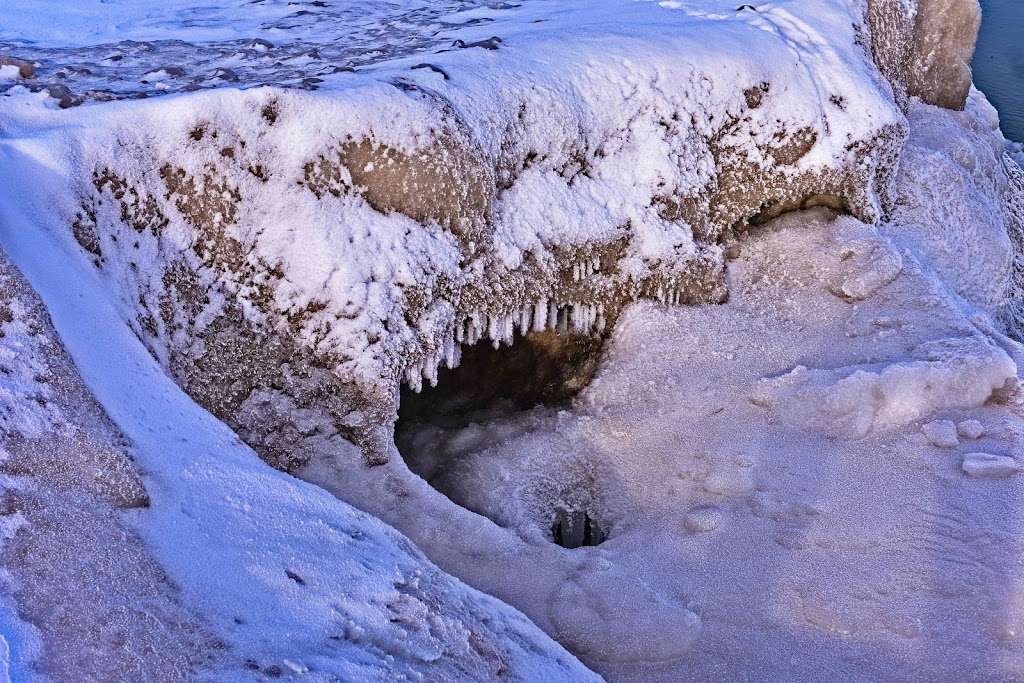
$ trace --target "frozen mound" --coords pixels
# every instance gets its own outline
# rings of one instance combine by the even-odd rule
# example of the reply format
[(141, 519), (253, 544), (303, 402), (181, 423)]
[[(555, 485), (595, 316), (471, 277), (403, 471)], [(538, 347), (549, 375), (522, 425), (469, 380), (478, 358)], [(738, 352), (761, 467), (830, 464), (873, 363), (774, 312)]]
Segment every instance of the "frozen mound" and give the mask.
[(964, 111), (951, 111), (915, 102), (910, 109), (911, 132), (896, 179), (890, 231), (893, 240), (911, 248), (934, 268), (937, 274), (967, 301), (1002, 319), (1008, 330), (1020, 331), (1021, 232), (1024, 227), (1024, 195), (1021, 190), (1019, 168), (1005, 152), (1005, 142), (999, 130), (997, 113), (981, 94), (974, 90)]
[[(265, 473), (266, 466), (200, 411), (193, 415), (172, 399), (156, 406), (152, 399), (168, 394), (167, 380), (129, 338), (111, 312), (69, 300), (81, 318), (61, 331), (82, 366), (126, 434), (114, 426), (79, 375), (35, 292), (0, 252), (0, 583), (0, 671), (16, 681), (139, 681), (254, 680), (301, 675), (310, 680), (394, 680), (395, 676), (441, 680), (591, 680), (593, 676), (521, 615), (443, 574), (393, 530), (311, 487)], [(102, 295), (80, 288), (83, 280), (49, 263), (37, 260), (56, 279), (41, 283), (51, 296), (73, 282), (86, 302)], [(0, 220), (5, 227), (33, 228), (8, 205)], [(153, 410), (177, 420), (170, 433), (153, 422)], [(96, 343), (111, 349), (110, 357), (96, 357)], [(154, 502), (140, 478), (140, 470), (146, 473)], [(52, 256), (53, 245), (31, 244)], [(140, 412), (133, 417), (123, 411), (128, 404)]]
[[(595, 6), (529, 4), (486, 11), (488, 22), (464, 20), (450, 49), (381, 61), (357, 73), (334, 74), (315, 95), (281, 89), (230, 90), (80, 109), (61, 118), (77, 131), (61, 141), (74, 151), (63, 164), (78, 205), (60, 207), (80, 244), (109, 279), (138, 335), (182, 386), (203, 405), (233, 426), (276, 467), (296, 468), (295, 439), (327, 428), (360, 445), (368, 462), (383, 462), (390, 452), (400, 384), (435, 383), (439, 367), (458, 365), (462, 347), (486, 338), (499, 345), (554, 329), (600, 336), (627, 303), (643, 298), (672, 303), (710, 303), (724, 300), (722, 242), (738, 227), (796, 208), (823, 205), (872, 221), (880, 218), (905, 132), (905, 121), (862, 40), (862, 16), (844, 3), (790, 3), (758, 10), (608, 2)], [(330, 406), (327, 424), (296, 424), (297, 411)]]

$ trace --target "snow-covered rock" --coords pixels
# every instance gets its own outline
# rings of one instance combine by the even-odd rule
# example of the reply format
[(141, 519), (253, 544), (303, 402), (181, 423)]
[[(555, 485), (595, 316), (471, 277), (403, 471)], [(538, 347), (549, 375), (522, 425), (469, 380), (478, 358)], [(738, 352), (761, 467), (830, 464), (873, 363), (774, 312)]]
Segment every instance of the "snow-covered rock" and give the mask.
[[(862, 18), (843, 2), (730, 11), (729, 17), (668, 4), (607, 2), (558, 9), (531, 3), (487, 26), (502, 33), (497, 49), (457, 49), (430, 55), (430, 70), (403, 58), (378, 63), (366, 74), (339, 75), (315, 95), (280, 89), (221, 91), (76, 110), (62, 117), (65, 168), (79, 203), (60, 207), (68, 227), (117, 292), (136, 332), (185, 389), (215, 414), (235, 425), (242, 405), (254, 395), (280, 394), (256, 422), (276, 427), (245, 430), (246, 438), (279, 468), (300, 466), (299, 451), (275, 434), (300, 430), (276, 404), (302, 410), (331, 403), (329, 429), (359, 444), (371, 463), (388, 458), (398, 386), (435, 382), (439, 366), (458, 364), (461, 346), (485, 338), (508, 344), (517, 336), (558, 326), (586, 334), (604, 331), (629, 301), (645, 298), (676, 304), (719, 302), (725, 297), (720, 239), (737, 226), (801, 207), (827, 205), (871, 221), (879, 219), (905, 132), (903, 115), (854, 30)], [(873, 274), (835, 284), (841, 296), (862, 297), (896, 275), (900, 257), (887, 251)], [(616, 34), (603, 33), (608, 25), (628, 27)], [(828, 35), (829, 50), (814, 49)]]
[(930, 443), (935, 446), (941, 448), (955, 448), (959, 445), (958, 428), (956, 424), (950, 420), (933, 420), (923, 424), (921, 430)]
[(511, 676), (525, 680), (592, 680), (596, 677), (517, 612), (446, 575), (392, 529), (318, 489), (272, 470), (225, 428), (181, 394), (131, 334), (96, 280), (44, 233), (31, 234), (38, 219), (23, 196), (8, 194), (0, 212), (4, 245), (27, 266), (33, 285), (46, 296), (59, 334), (27, 282), (0, 252), (0, 501), (1, 635), (9, 652), (0, 652), (13, 681), (257, 680), (301, 673), (313, 680), (394, 680), (398, 677), (456, 680)]
[[(226, 648), (221, 659), (193, 667), (218, 678), (264, 677), (585, 680), (591, 675), (542, 630), (608, 678), (634, 680), (855, 677), (1020, 679), (1023, 602), (1006, 598), (1019, 552), (1019, 477), (998, 486), (970, 486), (948, 458), (920, 458), (920, 423), (966, 410), (991, 425), (984, 447), (1013, 453), (1023, 428), (1018, 379), (1024, 286), (1024, 175), (1004, 150), (993, 113), (979, 93), (964, 95), (974, 0), (788, 0), (754, 7), (718, 1), (461, 3), (313, 3), (223, 1), (202, 11), (177, 0), (58, 9), (62, 18), (31, 0), (8, 0), (0, 41), (38, 69), (32, 77), (1, 83), (0, 165), (16, 182), (0, 187), (0, 240), (39, 290), (88, 386), (132, 445), (151, 505), (130, 515), (139, 550), (178, 590), (153, 591)], [(430, 385), (485, 339), (496, 345), (533, 343), (560, 362), (565, 339), (611, 336), (593, 380), (573, 403), (510, 414), (498, 403), (462, 422), (421, 425), (398, 454), (391, 435), (402, 390)], [(7, 413), (45, 433), (73, 401), (54, 401), (29, 362), (0, 389), (44, 400)], [(560, 548), (552, 524), (582, 519), (593, 544)], [(588, 341), (590, 356), (566, 382), (578, 391), (595, 371), (600, 343)], [(974, 457), (977, 472), (1005, 471), (1009, 463)], [(486, 368), (469, 382), (487, 384), (509, 368)], [(22, 518), (3, 527), (17, 540)]]
[(962, 470), (971, 477), (980, 478), (1005, 478), (1013, 475), (1020, 471), (1020, 465), (1013, 457), (981, 452), (974, 452), (964, 455), (962, 462)]

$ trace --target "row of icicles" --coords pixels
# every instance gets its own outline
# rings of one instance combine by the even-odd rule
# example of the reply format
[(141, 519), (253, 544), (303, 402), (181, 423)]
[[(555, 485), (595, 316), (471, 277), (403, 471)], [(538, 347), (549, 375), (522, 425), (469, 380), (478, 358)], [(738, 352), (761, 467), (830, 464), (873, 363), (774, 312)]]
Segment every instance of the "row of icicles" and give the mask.
[(522, 335), (552, 329), (562, 336), (571, 332), (578, 334), (602, 333), (606, 326), (603, 304), (592, 305), (577, 303), (560, 305), (552, 301), (542, 300), (510, 313), (494, 315), (476, 311), (464, 318), (451, 329), (445, 341), (435, 352), (429, 353), (419, 362), (406, 369), (405, 378), (408, 385), (415, 392), (420, 392), (424, 378), (432, 386), (436, 386), (438, 369), (442, 363), (449, 369), (457, 367), (461, 359), (461, 346), (475, 344), (485, 337), (490, 339), (496, 350), (503, 344), (512, 345), (517, 331)]

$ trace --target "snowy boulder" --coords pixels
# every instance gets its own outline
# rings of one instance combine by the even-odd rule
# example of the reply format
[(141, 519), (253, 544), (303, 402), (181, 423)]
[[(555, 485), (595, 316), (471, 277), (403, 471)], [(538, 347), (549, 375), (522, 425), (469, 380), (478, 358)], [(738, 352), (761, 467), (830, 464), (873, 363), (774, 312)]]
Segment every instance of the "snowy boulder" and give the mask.
[(900, 274), (903, 265), (901, 255), (887, 240), (875, 238), (847, 241), (841, 248), (839, 254), (840, 263), (827, 285), (830, 292), (850, 302), (861, 301), (868, 298), (878, 290), (891, 282)]
[[(903, 117), (861, 44), (846, 3), (831, 2), (800, 14), (776, 7), (733, 22), (681, 20), (683, 12), (651, 3), (571, 10), (579, 32), (556, 31), (566, 18), (529, 24), (494, 50), (456, 50), (432, 55), (440, 68), (462, 76), (445, 80), (395, 64), (366, 75), (349, 74), (337, 89), (313, 94), (274, 88), (190, 94), (165, 105), (159, 98), (125, 104), (103, 117), (84, 110), (71, 130), (89, 131), (68, 161), (80, 209), (65, 218), (76, 241), (117, 293), (140, 339), (195, 400), (239, 431), (273, 465), (291, 471), (304, 462), (290, 415), (315, 408), (330, 418), (328, 430), (359, 445), (367, 462), (384, 463), (393, 449), (391, 437), (400, 389), (437, 383), (439, 368), (459, 365), (463, 348), (485, 340), (505, 346), (547, 331), (595, 337), (607, 334), (625, 305), (644, 298), (675, 305), (721, 302), (726, 296), (722, 240), (737, 226), (808, 206), (831, 206), (870, 222), (879, 219), (905, 133)], [(871, 266), (836, 282), (837, 291), (852, 300), (867, 296), (900, 272), (898, 254), (874, 248), (858, 257)], [(612, 18), (645, 32), (595, 49), (582, 36)], [(796, 67), (792, 61), (792, 42), (828, 35), (831, 47)]]
[(996, 479), (1005, 478), (1015, 475), (1021, 468), (1017, 460), (1011, 457), (997, 455), (981, 452), (973, 452), (965, 455), (961, 465), (963, 471), (968, 475), (974, 478), (983, 478)]
[(959, 444), (957, 425), (950, 420), (935, 420), (926, 423), (922, 426), (921, 430), (930, 443), (939, 448), (956, 448)]
[(958, 422), (956, 426), (958, 434), (965, 438), (973, 440), (977, 439), (984, 435), (984, 427), (981, 422), (975, 419), (969, 419)]

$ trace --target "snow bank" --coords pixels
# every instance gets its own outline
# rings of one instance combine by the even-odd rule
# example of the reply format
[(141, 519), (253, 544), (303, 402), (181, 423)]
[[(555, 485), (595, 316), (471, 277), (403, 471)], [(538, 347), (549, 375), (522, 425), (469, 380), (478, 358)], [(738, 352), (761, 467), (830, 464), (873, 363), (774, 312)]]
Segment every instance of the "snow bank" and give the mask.
[(800, 366), (780, 377), (763, 381), (751, 398), (755, 403), (774, 410), (782, 419), (823, 431), (838, 437), (861, 438), (874, 431), (901, 427), (942, 409), (980, 407), (992, 394), (1017, 377), (1017, 366), (1004, 351), (983, 338), (932, 340), (914, 349), (910, 355), (915, 359), (879, 367), (840, 368), (833, 370), (813, 370)]

